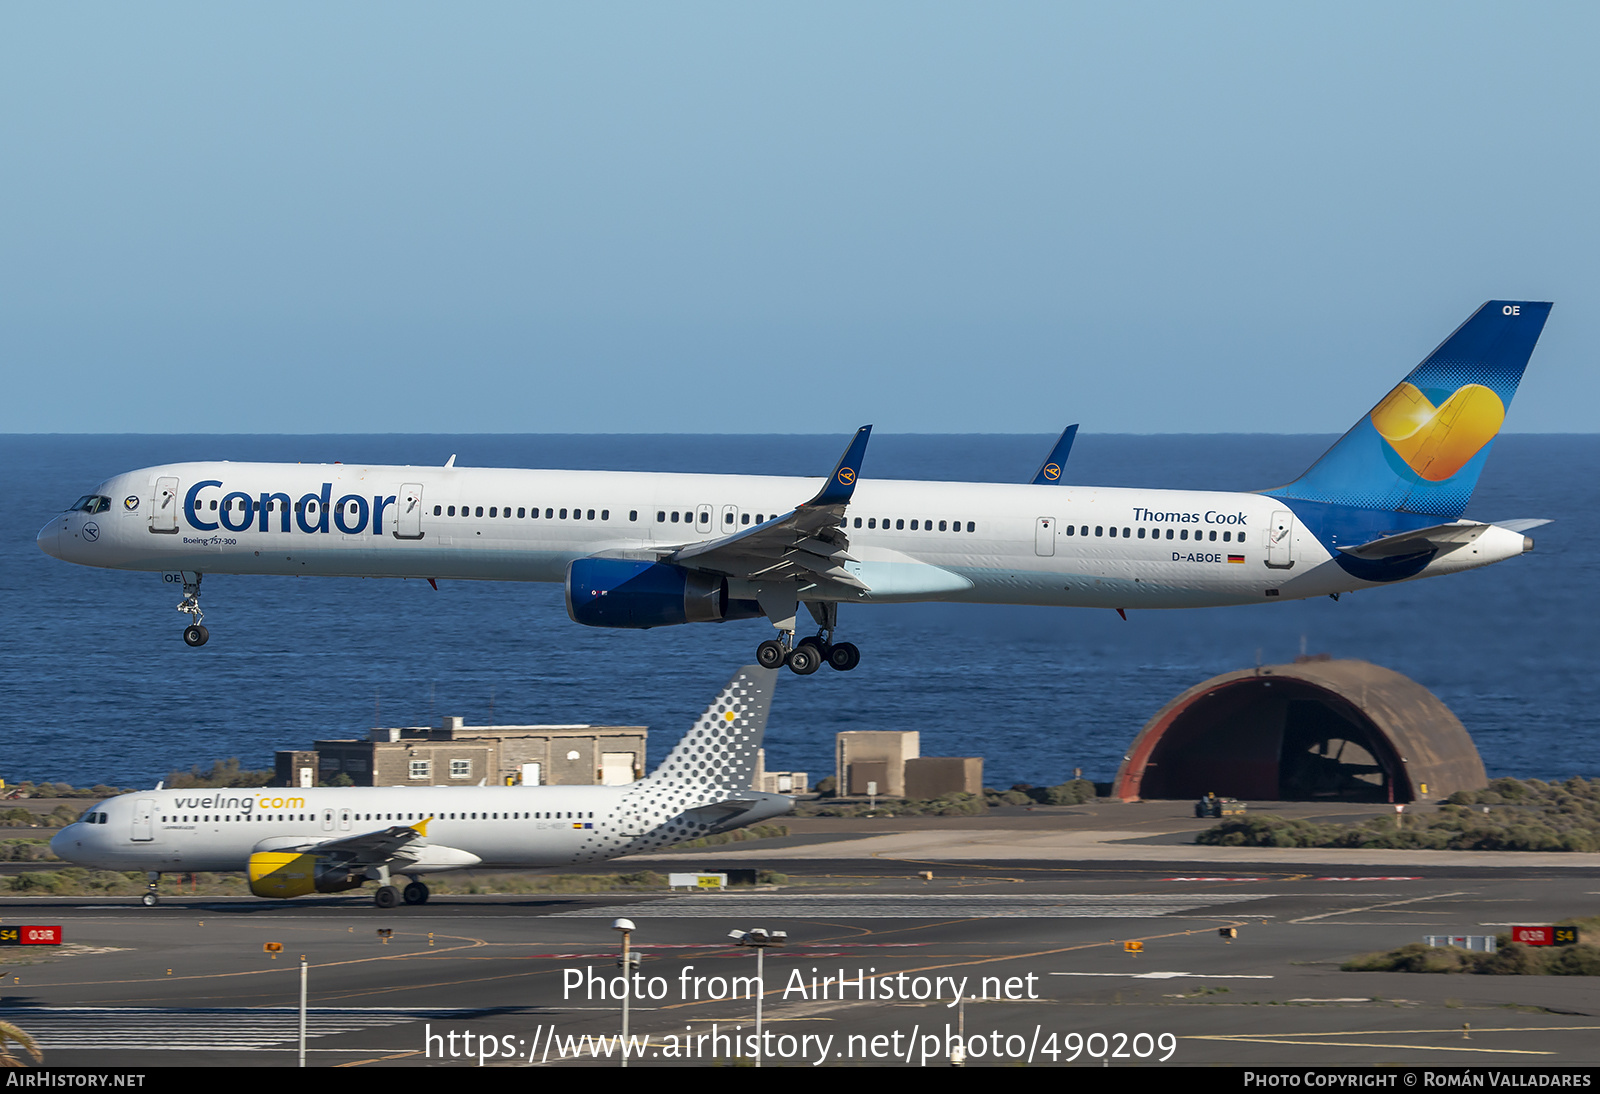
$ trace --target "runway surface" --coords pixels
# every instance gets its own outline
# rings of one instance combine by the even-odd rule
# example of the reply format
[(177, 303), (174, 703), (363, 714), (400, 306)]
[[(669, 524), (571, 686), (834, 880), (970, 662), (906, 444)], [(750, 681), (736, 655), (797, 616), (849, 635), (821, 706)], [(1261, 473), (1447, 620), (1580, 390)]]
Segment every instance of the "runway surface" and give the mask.
[(1096, 856), (958, 861), (963, 829), (949, 828), (940, 854), (891, 861), (860, 838), (763, 849), (755, 843), (650, 863), (657, 870), (755, 861), (790, 876), (780, 889), (633, 895), (437, 898), (426, 906), (379, 911), (360, 893), (292, 902), (172, 897), (153, 910), (118, 899), (49, 898), (0, 902), (3, 924), (61, 923), (67, 946), (0, 950), (5, 983), (0, 1016), (37, 1036), (51, 1065), (294, 1065), (300, 956), (309, 962), (308, 1061), (317, 1066), (617, 1066), (620, 1022), (612, 919), (630, 917), (643, 965), (630, 1023), (643, 1067), (710, 1062), (752, 1052), (754, 999), (734, 979), (755, 975), (754, 954), (730, 944), (730, 929), (787, 930), (787, 945), (767, 952), (764, 1005), (767, 1065), (944, 1064), (958, 1035), (970, 1065), (1344, 1064), (1600, 1064), (1600, 997), (1591, 978), (1455, 976), (1340, 972), (1344, 958), (1441, 934), (1487, 934), (1594, 912), (1600, 886), (1577, 856), (1499, 856), (1495, 866), (1443, 852), (1396, 869), (1330, 865), (1323, 853), (1237, 852), (1221, 867), (1200, 848), (1169, 847), (1153, 862), (1146, 843), (1118, 861), (1102, 838)]

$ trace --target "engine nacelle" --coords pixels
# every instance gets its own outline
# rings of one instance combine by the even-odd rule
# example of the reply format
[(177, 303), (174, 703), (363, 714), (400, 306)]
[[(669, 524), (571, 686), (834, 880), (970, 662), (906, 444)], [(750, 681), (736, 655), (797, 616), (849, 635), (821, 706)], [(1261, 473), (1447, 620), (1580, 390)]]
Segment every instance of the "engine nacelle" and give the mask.
[(364, 872), (354, 872), (347, 868), (334, 868), (312, 852), (255, 852), (248, 858), (247, 873), (251, 893), (264, 897), (287, 898), (313, 893), (332, 893), (359, 887), (365, 881)]
[(666, 564), (629, 559), (580, 559), (569, 564), (565, 586), (568, 616), (576, 622), (595, 627), (640, 629), (700, 622), (719, 622), (735, 619), (760, 618), (763, 613), (754, 601), (729, 599), (727, 579)]

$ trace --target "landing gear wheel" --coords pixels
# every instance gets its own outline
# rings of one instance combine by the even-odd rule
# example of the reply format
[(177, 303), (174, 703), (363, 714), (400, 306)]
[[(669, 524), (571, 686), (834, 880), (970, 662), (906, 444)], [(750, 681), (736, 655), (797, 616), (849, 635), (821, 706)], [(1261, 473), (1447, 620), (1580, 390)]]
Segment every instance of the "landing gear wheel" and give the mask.
[(756, 655), (757, 661), (763, 668), (774, 669), (784, 664), (787, 652), (781, 643), (775, 640), (768, 640), (761, 643), (758, 647)]
[(821, 657), (815, 646), (807, 643), (802, 643), (789, 653), (788, 660), (788, 667), (797, 675), (803, 676), (815, 673), (821, 666)]
[(808, 645), (814, 648), (820, 661), (828, 660), (832, 646), (820, 635), (801, 638), (797, 645)]
[(383, 909), (392, 909), (400, 903), (402, 898), (400, 890), (393, 885), (385, 885), (378, 888), (374, 894), (374, 902), (377, 907)]
[(839, 671), (849, 671), (855, 668), (860, 662), (860, 651), (853, 643), (846, 642), (833, 645), (828, 651), (827, 660), (832, 667)]
[(209, 638), (208, 629), (202, 625), (191, 625), (183, 631), (183, 638), (186, 644), (193, 648), (205, 645)]
[(141, 898), (141, 903), (147, 907), (153, 907), (159, 905), (159, 896), (154, 892), (146, 892)]
[(427, 902), (431, 894), (427, 886), (419, 882), (413, 882), (405, 887), (403, 891), (404, 902), (409, 905), (419, 905)]

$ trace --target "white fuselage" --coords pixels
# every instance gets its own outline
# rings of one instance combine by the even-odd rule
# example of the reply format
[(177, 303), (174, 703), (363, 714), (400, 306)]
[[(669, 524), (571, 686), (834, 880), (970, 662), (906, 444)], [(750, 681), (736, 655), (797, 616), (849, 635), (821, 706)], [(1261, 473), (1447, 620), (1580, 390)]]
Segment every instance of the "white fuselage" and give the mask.
[[(110, 502), (103, 512), (71, 511), (53, 520), (38, 535), (42, 550), (74, 563), (129, 570), (562, 582), (570, 562), (591, 556), (651, 558), (677, 547), (718, 539), (788, 512), (817, 492), (821, 479), (758, 476), (342, 465), (191, 463), (155, 467), (115, 476), (96, 490)], [(801, 599), (872, 603), (928, 600), (1117, 608), (1186, 608), (1316, 596), (1373, 586), (1347, 573), (1281, 501), (1261, 494), (863, 479), (856, 487), (844, 521), (854, 573), (870, 591), (801, 592)], [(1470, 547), (1434, 558), (1416, 577), (1468, 569), (1523, 553), (1522, 535), (1492, 527)], [(735, 597), (756, 597), (757, 585), (735, 577), (728, 591)]]
[[(322, 843), (425, 821), (426, 837), (414, 849), (416, 861), (395, 868), (395, 873), (424, 874), (478, 865), (540, 867), (598, 861), (663, 846), (724, 826), (649, 816), (636, 806), (646, 782), (619, 786), (369, 787), (151, 790), (122, 795), (95, 806), (85, 816), (104, 814), (104, 823), (81, 820), (61, 830), (51, 841), (52, 851), (67, 861), (104, 869), (170, 872), (242, 870), (253, 852), (311, 848)], [(747, 792), (750, 808), (730, 818), (729, 828), (788, 813), (792, 802), (784, 796)]]

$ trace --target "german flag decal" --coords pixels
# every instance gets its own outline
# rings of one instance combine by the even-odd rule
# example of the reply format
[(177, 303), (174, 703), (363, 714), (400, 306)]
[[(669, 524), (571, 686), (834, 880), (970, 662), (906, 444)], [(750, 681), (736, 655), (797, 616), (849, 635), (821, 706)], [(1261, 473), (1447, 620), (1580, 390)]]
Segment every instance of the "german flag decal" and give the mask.
[(1227, 556), (1229, 564), (1243, 564), (1245, 561), (1245, 556), (1238, 554), (1231, 554)]

